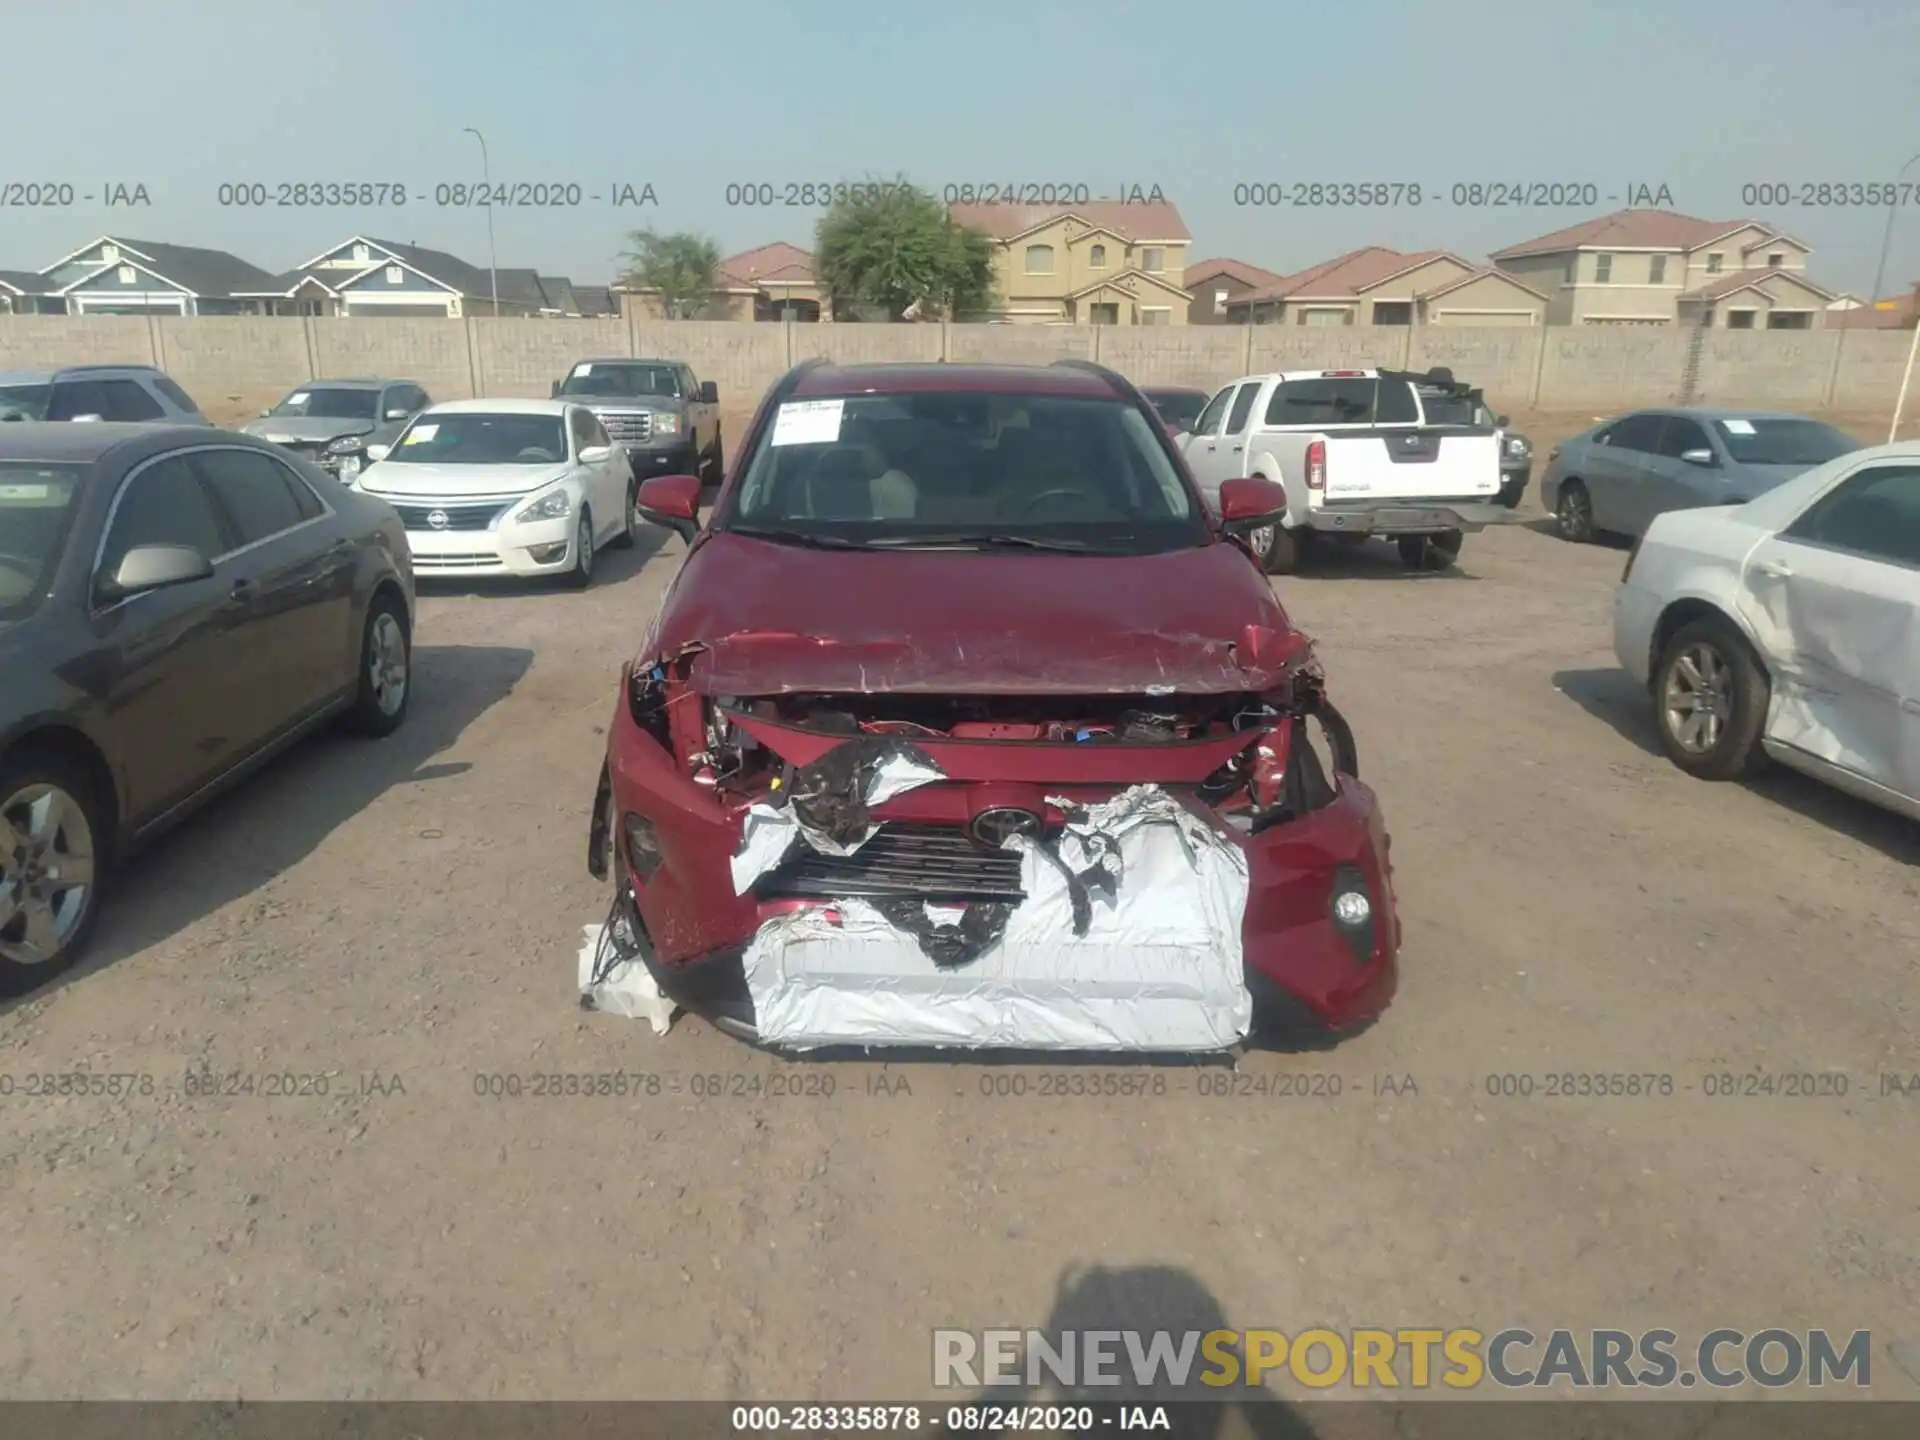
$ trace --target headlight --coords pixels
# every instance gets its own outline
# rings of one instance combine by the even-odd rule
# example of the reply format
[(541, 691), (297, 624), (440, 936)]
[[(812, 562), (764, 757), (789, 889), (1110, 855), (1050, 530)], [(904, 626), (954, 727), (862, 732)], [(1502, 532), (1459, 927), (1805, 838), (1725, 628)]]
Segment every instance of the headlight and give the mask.
[(1508, 454), (1515, 457), (1526, 456), (1530, 454), (1530, 443), (1523, 437), (1508, 437), (1506, 444)]
[(652, 421), (652, 433), (661, 436), (669, 436), (679, 433), (680, 427), (680, 417), (675, 414), (662, 414), (654, 414)]
[(341, 455), (364, 449), (364, 437), (356, 435), (337, 437), (326, 446), (326, 453), (330, 455)]
[(572, 512), (572, 498), (565, 488), (559, 488), (551, 491), (521, 509), (514, 517), (515, 521), (523, 523), (567, 517)]

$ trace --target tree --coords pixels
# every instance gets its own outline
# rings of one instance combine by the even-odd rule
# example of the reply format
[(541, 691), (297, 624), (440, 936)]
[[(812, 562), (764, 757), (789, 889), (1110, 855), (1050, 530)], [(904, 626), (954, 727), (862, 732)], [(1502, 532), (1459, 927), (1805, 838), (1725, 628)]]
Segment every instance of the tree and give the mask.
[(650, 230), (630, 232), (627, 250), (621, 255), (626, 266), (620, 282), (623, 287), (657, 292), (667, 318), (691, 318), (710, 301), (720, 258), (718, 245), (709, 238), (691, 233), (660, 234)]
[(871, 305), (898, 321), (917, 303), (916, 318), (933, 319), (983, 309), (992, 291), (992, 246), (983, 234), (954, 224), (940, 201), (904, 179), (855, 185), (823, 215), (816, 232), (816, 269), (834, 301)]

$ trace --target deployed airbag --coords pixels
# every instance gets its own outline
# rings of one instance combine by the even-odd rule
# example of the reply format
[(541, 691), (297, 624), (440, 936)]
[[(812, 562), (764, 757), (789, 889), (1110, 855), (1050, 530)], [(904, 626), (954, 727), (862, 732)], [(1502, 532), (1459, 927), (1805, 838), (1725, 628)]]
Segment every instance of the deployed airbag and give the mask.
[[(1052, 856), (1023, 836), (1008, 843), (1021, 851), (1026, 900), (1012, 911), (999, 938), (966, 964), (938, 964), (920, 938), (859, 899), (790, 912), (764, 923), (747, 950), (743, 964), (762, 1041), (795, 1050), (840, 1045), (1189, 1052), (1226, 1049), (1246, 1038), (1253, 1006), (1244, 979), (1241, 932), (1248, 891), (1246, 856), (1225, 832), (1157, 786), (1137, 786), (1101, 805), (1083, 808), (1052, 799), (1070, 818)], [(927, 907), (933, 924), (956, 924), (958, 910)], [(1083, 934), (1076, 934), (1076, 883), (1087, 918)], [(1086, 884), (1088, 872), (1101, 872), (1102, 883)]]

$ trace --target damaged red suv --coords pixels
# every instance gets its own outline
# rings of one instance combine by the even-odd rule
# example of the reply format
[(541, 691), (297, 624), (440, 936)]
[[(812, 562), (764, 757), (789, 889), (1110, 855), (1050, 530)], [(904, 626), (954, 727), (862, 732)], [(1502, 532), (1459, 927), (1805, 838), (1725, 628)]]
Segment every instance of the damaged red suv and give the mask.
[(1262, 478), (1230, 479), (1210, 510), (1147, 400), (1125, 378), (1098, 366), (834, 365), (812, 361), (772, 387), (705, 526), (694, 476), (657, 477), (639, 491), (641, 513), (685, 536), (690, 550), (635, 658), (624, 669), (589, 839), (590, 869), (616, 884), (606, 950), (586, 994), (624, 965), (733, 1034), (792, 1051), (851, 1045), (1192, 1053), (1230, 1048), (1269, 1027), (1346, 1030), (1379, 1014), (1394, 993), (1399, 932), (1384, 824), (1307, 638), (1293, 627), (1241, 537), (1285, 509), (1285, 492)]

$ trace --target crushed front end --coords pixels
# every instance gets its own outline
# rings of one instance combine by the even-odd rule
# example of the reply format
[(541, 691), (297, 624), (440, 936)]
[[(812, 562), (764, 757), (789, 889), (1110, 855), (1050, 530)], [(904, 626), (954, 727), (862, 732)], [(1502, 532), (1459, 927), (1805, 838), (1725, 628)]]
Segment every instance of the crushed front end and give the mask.
[(1252, 689), (989, 693), (840, 686), (788, 689), (780, 667), (726, 665), (704, 644), (641, 662), (624, 672), (593, 821), (589, 868), (616, 883), (616, 932), (627, 935), (663, 992), (733, 1033), (797, 1051), (835, 1045), (1195, 1052), (1228, 1048), (1245, 1040), (1258, 1015), (1344, 1030), (1376, 1016), (1394, 995), (1399, 934), (1386, 832), (1372, 792), (1359, 781), (1351, 731), (1326, 699), (1321, 673), (1303, 640)]

